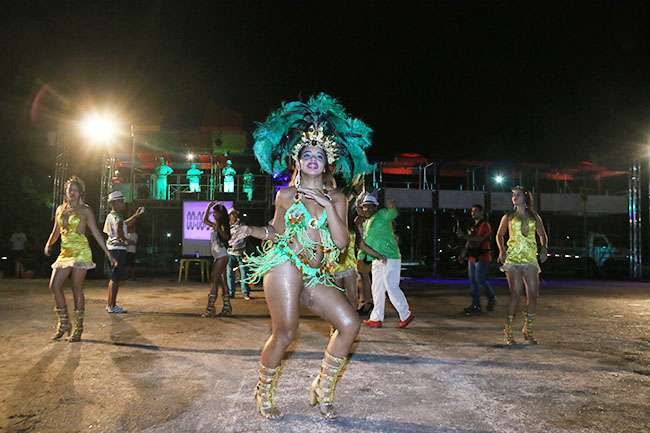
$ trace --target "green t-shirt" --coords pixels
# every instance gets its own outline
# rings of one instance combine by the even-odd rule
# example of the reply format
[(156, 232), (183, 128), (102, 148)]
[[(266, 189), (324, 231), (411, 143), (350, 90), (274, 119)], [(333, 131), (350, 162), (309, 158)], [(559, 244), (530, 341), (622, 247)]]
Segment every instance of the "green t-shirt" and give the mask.
[[(398, 213), (396, 208), (385, 208), (379, 210), (370, 218), (364, 222), (364, 239), (365, 243), (381, 254), (390, 259), (401, 259), (399, 248), (393, 231), (392, 222), (397, 216)], [(362, 253), (359, 257), (363, 259), (375, 260), (375, 257)]]

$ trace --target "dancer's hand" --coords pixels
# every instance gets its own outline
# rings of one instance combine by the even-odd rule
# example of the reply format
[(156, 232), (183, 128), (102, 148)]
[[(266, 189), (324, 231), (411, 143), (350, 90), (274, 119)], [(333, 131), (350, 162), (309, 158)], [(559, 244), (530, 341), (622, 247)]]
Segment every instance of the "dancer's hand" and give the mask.
[(47, 257), (48, 256), (50, 255), (51, 245), (48, 243), (47, 242), (44, 248), (44, 253)]
[(499, 263), (504, 264), (505, 264), (506, 258), (506, 253), (504, 252), (500, 252), (499, 254), (498, 261)]
[(543, 264), (548, 258), (548, 251), (546, 247), (541, 247), (539, 251), (539, 262)]
[(118, 267), (118, 261), (113, 257), (111, 253), (108, 253), (107, 257), (112, 267)]
[(231, 239), (228, 241), (229, 245), (233, 245), (251, 235), (252, 231), (252, 227), (245, 225), (240, 225), (235, 229), (231, 235)]
[(322, 190), (316, 189), (312, 189), (302, 188), (297, 191), (304, 195), (306, 198), (314, 200), (318, 204), (323, 207), (325, 207), (331, 204), (331, 198), (325, 195)]

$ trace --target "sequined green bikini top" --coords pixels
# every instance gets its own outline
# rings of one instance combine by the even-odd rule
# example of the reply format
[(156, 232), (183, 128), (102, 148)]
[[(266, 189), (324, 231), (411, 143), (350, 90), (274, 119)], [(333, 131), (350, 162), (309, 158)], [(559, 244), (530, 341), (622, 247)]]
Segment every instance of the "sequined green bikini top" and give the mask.
[(307, 209), (298, 197), (285, 213), (285, 226), (290, 225), (295, 225), (300, 228), (310, 227), (313, 229), (318, 229), (327, 228), (326, 223), (327, 217), (325, 208), (319, 219), (313, 218)]

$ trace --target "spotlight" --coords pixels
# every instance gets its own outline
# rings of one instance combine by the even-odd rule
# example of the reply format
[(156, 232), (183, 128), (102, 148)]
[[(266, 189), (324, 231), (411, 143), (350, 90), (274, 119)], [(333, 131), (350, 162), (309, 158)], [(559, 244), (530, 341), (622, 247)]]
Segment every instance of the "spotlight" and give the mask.
[(94, 113), (90, 113), (83, 117), (79, 123), (80, 130), (85, 136), (97, 142), (109, 142), (113, 140), (117, 134), (118, 130), (117, 124), (114, 118), (108, 114)]
[(504, 179), (502, 175), (497, 175), (495, 178), (495, 180), (497, 184), (501, 184), (502, 183)]

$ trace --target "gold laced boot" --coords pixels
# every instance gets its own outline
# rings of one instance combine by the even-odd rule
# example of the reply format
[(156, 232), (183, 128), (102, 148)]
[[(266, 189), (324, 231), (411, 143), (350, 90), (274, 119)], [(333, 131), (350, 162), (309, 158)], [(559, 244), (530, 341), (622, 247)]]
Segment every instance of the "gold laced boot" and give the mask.
[(310, 389), (310, 397), (309, 402), (312, 407), (318, 405), (321, 416), (328, 420), (333, 420), (337, 418), (337, 412), (333, 405), (334, 401), (334, 392), (338, 381), (348, 361), (348, 358), (337, 358), (326, 352), (325, 353), (320, 372), (313, 382)]
[(62, 337), (66, 332), (70, 336), (71, 329), (67, 307), (62, 308), (54, 308), (54, 311), (58, 318), (56, 334), (52, 336), (51, 340), (56, 340)]
[(202, 315), (202, 317), (216, 317), (216, 309), (214, 305), (216, 301), (217, 295), (210, 294), (208, 300), (208, 304), (206, 310)]
[(225, 316), (229, 317), (232, 316), (232, 307), (230, 301), (230, 297), (228, 293), (223, 294), (223, 305), (222, 310), (219, 314), (219, 316)]
[(522, 329), (522, 333), (525, 340), (526, 340), (531, 344), (538, 344), (538, 342), (534, 336), (534, 326), (536, 317), (536, 313), (529, 313), (525, 311), (522, 311), (524, 318), (524, 325)]
[(69, 342), (78, 342), (81, 340), (81, 336), (83, 332), (84, 310), (78, 310), (74, 309), (74, 327), (72, 331), (72, 335), (68, 339)]
[(505, 343), (508, 345), (512, 345), (516, 344), (515, 340), (514, 339), (512, 327), (515, 316), (513, 315), (507, 315), (506, 318), (505, 326), (504, 331)]
[(254, 398), (257, 409), (264, 418), (269, 419), (280, 419), (284, 416), (281, 411), (275, 407), (274, 398), (274, 393), (277, 381), (283, 365), (280, 365), (275, 368), (270, 368), (259, 363), (259, 379), (254, 392)]

